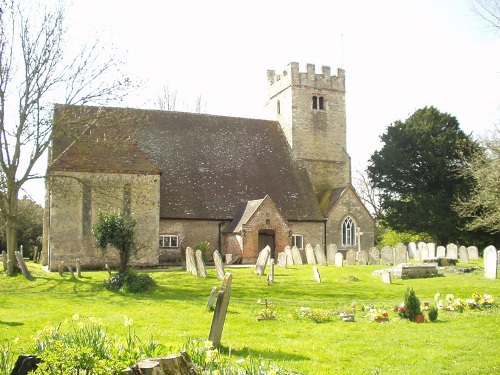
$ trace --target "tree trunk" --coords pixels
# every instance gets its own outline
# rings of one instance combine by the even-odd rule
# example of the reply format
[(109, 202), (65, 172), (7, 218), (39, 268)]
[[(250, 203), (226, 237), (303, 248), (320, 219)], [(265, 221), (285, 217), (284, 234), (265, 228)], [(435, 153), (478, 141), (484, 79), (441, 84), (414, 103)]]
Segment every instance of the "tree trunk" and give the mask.
[(9, 266), (8, 273), (11, 277), (14, 273), (14, 269), (17, 265), (17, 261), (15, 255), (15, 253), (18, 249), (17, 226), (18, 222), (18, 202), (17, 198), (18, 194), (18, 190), (15, 188), (8, 188), (8, 205), (7, 209), (8, 209), (6, 224), (6, 235), (7, 249), (8, 259), (11, 260)]

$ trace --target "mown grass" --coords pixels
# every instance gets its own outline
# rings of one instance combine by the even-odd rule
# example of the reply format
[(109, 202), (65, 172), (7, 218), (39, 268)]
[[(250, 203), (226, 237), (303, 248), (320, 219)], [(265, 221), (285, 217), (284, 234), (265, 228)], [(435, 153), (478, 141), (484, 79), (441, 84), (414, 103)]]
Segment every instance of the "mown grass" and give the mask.
[[(391, 322), (384, 324), (372, 323), (361, 309), (367, 303), (386, 310), (402, 302), (407, 287), (413, 287), (421, 301), (428, 300), (433, 304), (435, 293), (450, 294), (468, 299), (473, 293), (490, 294), (500, 301), (500, 280), (486, 280), (481, 272), (466, 274), (446, 274), (441, 278), (404, 280), (393, 279), (392, 285), (385, 284), (371, 273), (381, 266), (333, 267), (319, 267), (323, 283), (315, 282), (311, 266), (295, 266), (284, 269), (276, 268), (275, 284), (267, 287), (265, 277), (254, 275), (252, 268), (227, 268), (233, 275), (232, 293), (222, 339), (223, 351), (235, 357), (259, 357), (270, 359), (288, 370), (309, 374), (419, 374), (431, 372), (442, 374), (500, 374), (500, 309), (458, 312), (440, 311), (436, 323), (417, 324), (398, 320), (395, 313), (390, 312)], [(46, 326), (55, 326), (75, 316), (99, 318), (110, 334), (122, 336), (126, 334), (125, 317), (131, 318), (136, 332), (141, 338), (149, 339), (150, 333), (164, 345), (176, 352), (188, 338), (208, 337), (212, 316), (205, 308), (212, 286), (221, 286), (214, 269), (208, 269), (206, 279), (196, 278), (181, 270), (164, 270), (148, 271), (158, 285), (151, 292), (138, 294), (116, 293), (102, 289), (102, 283), (108, 277), (106, 272), (84, 272), (81, 279), (73, 280), (67, 273), (63, 278), (57, 273), (46, 273), (32, 263), (28, 265), (36, 279), (29, 281), (21, 276), (9, 277), (0, 272), (0, 341), (19, 338), (18, 349), (28, 353), (32, 346), (34, 334)], [(355, 309), (356, 323), (346, 323), (338, 319), (325, 323), (317, 323), (297, 318), (299, 307), (339, 311)], [(263, 307), (256, 302), (267, 298), (277, 312), (276, 320), (259, 321), (255, 318)]]

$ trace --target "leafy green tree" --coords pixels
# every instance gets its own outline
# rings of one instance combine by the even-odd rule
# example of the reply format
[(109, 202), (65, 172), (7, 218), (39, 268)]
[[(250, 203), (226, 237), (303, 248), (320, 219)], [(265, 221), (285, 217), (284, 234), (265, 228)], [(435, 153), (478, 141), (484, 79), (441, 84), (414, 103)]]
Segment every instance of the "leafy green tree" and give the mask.
[(399, 120), (392, 124), (381, 137), (383, 144), (382, 149), (374, 153), (369, 161), (368, 174), (374, 186), (380, 190), (384, 215), (383, 219), (391, 229), (402, 232), (427, 233), (436, 241), (443, 244), (460, 239), (464, 222), (452, 208), (457, 195), (468, 196), (472, 183), (471, 179), (459, 172), (480, 148), (476, 141), (462, 131), (456, 118), (447, 113), (443, 113), (431, 106), (418, 110), (404, 121)]
[(134, 240), (136, 220), (130, 216), (115, 212), (109, 212), (99, 211), (97, 215), (97, 219), (93, 227), (93, 233), (96, 238), (98, 247), (104, 251), (107, 251), (108, 245), (112, 246), (118, 251), (120, 260), (119, 273), (123, 273), (127, 270), (129, 262), (132, 256), (136, 254), (138, 248)]

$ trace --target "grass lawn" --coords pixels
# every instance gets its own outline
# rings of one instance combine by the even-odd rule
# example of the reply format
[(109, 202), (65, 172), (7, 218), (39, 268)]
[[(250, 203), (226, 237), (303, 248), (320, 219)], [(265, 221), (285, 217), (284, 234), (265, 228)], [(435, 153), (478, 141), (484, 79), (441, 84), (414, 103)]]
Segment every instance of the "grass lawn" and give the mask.
[[(500, 374), (500, 308), (459, 312), (440, 310), (437, 322), (420, 324), (399, 320), (391, 308), (403, 302), (406, 287), (413, 287), (419, 299), (435, 305), (434, 295), (439, 292), (443, 297), (449, 294), (466, 299), (474, 293), (491, 294), (500, 303), (500, 280), (485, 280), (482, 271), (465, 274), (446, 274), (440, 278), (405, 280), (393, 279), (392, 285), (385, 284), (371, 273), (382, 266), (319, 267), (322, 283), (315, 282), (311, 265), (276, 268), (275, 285), (266, 286), (266, 277), (253, 275), (253, 268), (227, 268), (233, 275), (232, 292), (222, 339), (223, 351), (237, 357), (268, 358), (283, 368), (305, 374), (419, 374), (427, 373), (448, 374)], [(35, 333), (47, 326), (56, 326), (77, 314), (81, 317), (94, 317), (100, 319), (110, 334), (126, 336), (125, 317), (131, 318), (137, 335), (147, 341), (151, 334), (175, 353), (190, 338), (208, 338), (213, 313), (204, 310), (212, 287), (221, 285), (214, 268), (208, 268), (206, 279), (196, 278), (181, 270), (160, 270), (148, 272), (158, 284), (151, 292), (137, 294), (115, 293), (102, 289), (102, 282), (108, 277), (106, 272), (83, 272), (82, 279), (72, 280), (67, 272), (63, 278), (57, 273), (43, 273), (38, 265), (28, 263), (35, 280), (29, 281), (22, 276), (10, 277), (0, 271), (0, 342), (20, 338), (17, 347), (29, 354)], [(355, 323), (346, 323), (336, 317), (329, 322), (317, 323), (297, 317), (300, 306), (333, 311), (355, 309)], [(370, 304), (389, 311), (390, 322), (382, 324), (370, 321), (362, 307)], [(256, 302), (267, 298), (277, 312), (275, 320), (257, 321), (257, 315), (263, 307)]]

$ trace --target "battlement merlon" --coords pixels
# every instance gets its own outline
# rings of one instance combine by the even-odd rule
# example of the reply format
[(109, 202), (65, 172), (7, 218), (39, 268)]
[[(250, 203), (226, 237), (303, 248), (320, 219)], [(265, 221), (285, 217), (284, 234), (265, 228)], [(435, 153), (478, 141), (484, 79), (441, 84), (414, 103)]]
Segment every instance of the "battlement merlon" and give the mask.
[(331, 70), (329, 66), (322, 66), (322, 73), (318, 74), (315, 73), (315, 64), (307, 64), (307, 71), (303, 73), (299, 71), (299, 64), (296, 62), (291, 62), (281, 74), (276, 74), (274, 70), (267, 70), (269, 98), (285, 89), (291, 85), (296, 85), (313, 87), (319, 89), (331, 90), (345, 92), (345, 70), (340, 68), (337, 69), (337, 76), (331, 76)]

